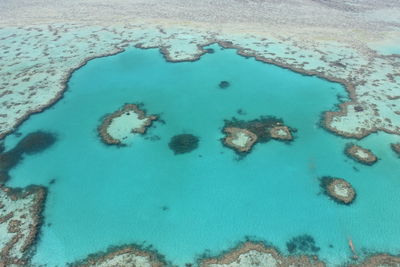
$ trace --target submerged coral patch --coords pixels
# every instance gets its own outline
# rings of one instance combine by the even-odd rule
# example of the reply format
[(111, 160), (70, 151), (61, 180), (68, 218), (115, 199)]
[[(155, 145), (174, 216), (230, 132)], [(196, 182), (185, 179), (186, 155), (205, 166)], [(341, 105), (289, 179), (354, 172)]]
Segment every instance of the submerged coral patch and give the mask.
[(174, 136), (170, 139), (169, 145), (170, 149), (174, 151), (174, 154), (181, 154), (188, 153), (192, 151), (198, 147), (199, 139), (199, 138), (191, 134), (182, 134)]
[(125, 140), (130, 137), (136, 134), (143, 134), (146, 132), (147, 128), (151, 126), (152, 122), (159, 117), (152, 115), (147, 116), (144, 110), (140, 109), (138, 105), (134, 104), (125, 104), (122, 108), (107, 116), (105, 118), (102, 123), (98, 128), (99, 134), (103, 142), (110, 145), (124, 145)]
[(315, 241), (313, 237), (309, 235), (306, 234), (294, 237), (286, 243), (287, 249), (289, 253), (305, 253), (309, 254), (309, 253), (313, 254), (318, 252), (321, 249), (315, 245)]
[(340, 204), (344, 204), (347, 205), (351, 204), (354, 200), (356, 196), (356, 193), (354, 189), (349, 182), (348, 182), (341, 178), (336, 178), (327, 176), (320, 178), (320, 185), (326, 195), (327, 195), (336, 202)]
[(373, 164), (378, 160), (375, 154), (374, 154), (369, 150), (357, 145), (351, 144), (347, 144), (345, 150), (345, 154), (351, 158), (363, 164), (367, 165), (371, 165)]
[(240, 120), (234, 118), (231, 120), (225, 120), (225, 124), (222, 132), (227, 135), (223, 140), (223, 144), (233, 149), (239, 153), (248, 153), (256, 142), (260, 142), (262, 143), (274, 139), (282, 141), (292, 141), (293, 139), (292, 133), (293, 130), (283, 124), (283, 120), (270, 116), (263, 116), (258, 119), (248, 121)]
[(228, 88), (230, 85), (231, 84), (227, 81), (221, 81), (219, 84), (219, 88), (224, 89)]
[(19, 141), (17, 145), (12, 149), (6, 152), (0, 153), (0, 184), (5, 183), (9, 176), (8, 174), (9, 170), (16, 166), (23, 158), (24, 154), (31, 154), (38, 153), (46, 149), (52, 145), (56, 142), (56, 136), (51, 133), (42, 131), (38, 131), (29, 134)]
[(55, 143), (56, 139), (55, 135), (50, 133), (41, 131), (37, 131), (29, 134), (22, 139), (17, 145), (14, 150), (16, 150), (20, 153), (32, 154), (40, 152), (51, 146), (51, 145)]

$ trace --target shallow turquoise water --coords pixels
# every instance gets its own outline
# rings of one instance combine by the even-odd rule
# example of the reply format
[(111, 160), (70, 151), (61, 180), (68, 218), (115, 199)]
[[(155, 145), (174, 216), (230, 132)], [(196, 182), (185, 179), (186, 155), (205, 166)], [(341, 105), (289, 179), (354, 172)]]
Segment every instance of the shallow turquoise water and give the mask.
[[(318, 126), (321, 112), (337, 108), (338, 94), (345, 98), (346, 92), (342, 86), (313, 77), (305, 76), (274, 66), (236, 55), (234, 50), (222, 50), (214, 45), (215, 53), (205, 55), (199, 61), (188, 63), (167, 63), (157, 50), (132, 49), (117, 55), (93, 60), (73, 74), (63, 99), (43, 113), (33, 116), (17, 130), (24, 135), (35, 130), (48, 130), (58, 134), (60, 141), (43, 153), (28, 157), (11, 172), (12, 178), (8, 186), (25, 186), (32, 183), (46, 185), (55, 177), (56, 183), (50, 186), (45, 212), (45, 222), (33, 262), (50, 266), (61, 266), (113, 245), (128, 243), (150, 244), (175, 264), (183, 265), (209, 249), (213, 255), (231, 247), (248, 236), (270, 242), (286, 253), (286, 242), (295, 235), (311, 234), (320, 248), (319, 256), (333, 264), (347, 260), (350, 254), (346, 240), (351, 237), (357, 249), (364, 248), (375, 251), (400, 252), (400, 204), (400, 161), (390, 149), (388, 144), (397, 138), (386, 134), (374, 134), (358, 143), (374, 150), (381, 160), (372, 167), (361, 165), (345, 157), (343, 151), (346, 140), (327, 132)], [(221, 145), (223, 120), (234, 116), (245, 119), (254, 119), (262, 115), (273, 115), (283, 118), (286, 124), (298, 129), (295, 141), (289, 145), (275, 141), (257, 145), (251, 154), (238, 162), (235, 152)], [(120, 148), (106, 146), (99, 140), (96, 130), (104, 114), (112, 112), (124, 104), (143, 102), (149, 114), (160, 114), (166, 124), (156, 123), (146, 136), (160, 136), (160, 141), (150, 141), (141, 136), (136, 138), (131, 146)], [(320, 193), (318, 177), (324, 175), (343, 177), (352, 183), (359, 195), (353, 206), (340, 206)], [(200, 137), (199, 148), (191, 153), (175, 156), (168, 146), (171, 136), (188, 132)], [(9, 149), (20, 139), (13, 135), (5, 140)], [(223, 91), (217, 86), (221, 80), (228, 80), (232, 85)], [(244, 109), (246, 116), (237, 115), (237, 109)]]

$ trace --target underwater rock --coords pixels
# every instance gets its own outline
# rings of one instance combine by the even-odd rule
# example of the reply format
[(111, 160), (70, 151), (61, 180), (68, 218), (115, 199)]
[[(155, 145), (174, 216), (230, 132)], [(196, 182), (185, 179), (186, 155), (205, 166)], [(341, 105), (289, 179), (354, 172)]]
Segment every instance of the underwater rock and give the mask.
[(10, 150), (0, 154), (0, 184), (2, 179), (8, 178), (8, 171), (14, 167), (23, 159), (23, 155), (26, 154), (30, 155), (31, 154), (38, 153), (46, 149), (55, 143), (56, 139), (55, 135), (51, 133), (40, 131), (29, 134), (22, 139), (18, 143), (14, 148)]
[(187, 153), (192, 151), (198, 147), (199, 138), (191, 134), (181, 134), (172, 137), (170, 143), (169, 141), (169, 145), (170, 149), (174, 151), (174, 154), (182, 154)]
[(249, 152), (257, 140), (257, 136), (253, 133), (245, 129), (238, 128), (232, 127), (228, 127), (224, 129), (224, 131), (227, 135), (224, 139), (224, 143), (225, 145), (234, 149), (238, 152)]
[(320, 185), (324, 191), (325, 194), (327, 195), (336, 202), (340, 204), (350, 205), (354, 200), (356, 196), (356, 193), (354, 189), (351, 185), (351, 184), (341, 178), (337, 178), (325, 176), (320, 179)]
[(122, 141), (126, 139), (130, 136), (136, 134), (144, 134), (149, 126), (150, 127), (153, 121), (158, 119), (158, 117), (154, 115), (146, 116), (145, 111), (140, 109), (137, 104), (125, 104), (122, 108), (107, 116), (105, 118), (102, 123), (98, 128), (99, 134), (103, 142), (109, 145), (124, 145)]
[(101, 267), (119, 266), (130, 267), (162, 267), (167, 265), (163, 257), (155, 252), (144, 249), (134, 245), (127, 245), (125, 246), (110, 248), (107, 252), (103, 253), (102, 252), (90, 255), (86, 259), (76, 263), (71, 264), (70, 266), (79, 267), (94, 267), (92, 266)]
[(17, 150), (19, 154), (20, 153), (32, 154), (40, 152), (51, 146), (51, 145), (55, 143), (56, 139), (55, 135), (50, 133), (41, 131), (37, 131), (29, 134), (22, 139), (17, 145), (14, 150)]
[(201, 267), (278, 267), (301, 266), (308, 267), (325, 267), (324, 263), (318, 260), (317, 256), (296, 255), (294, 256), (285, 256), (279, 253), (275, 248), (267, 246), (260, 242), (246, 241), (248, 242), (243, 243), (229, 251), (219, 256), (212, 258), (205, 258), (200, 260), (199, 265)]
[(309, 235), (306, 234), (304, 235), (297, 236), (288, 241), (286, 244), (288, 252), (292, 254), (295, 253), (312, 253), (312, 254), (316, 253), (321, 249), (315, 245), (315, 241), (313, 237)]
[(221, 81), (219, 84), (219, 88), (224, 89), (228, 88), (230, 85), (231, 84), (227, 81)]
[(229, 121), (225, 119), (225, 124), (222, 132), (229, 135), (223, 139), (224, 145), (225, 145), (234, 149), (239, 153), (248, 153), (253, 145), (258, 142), (262, 143), (274, 139), (282, 141), (292, 141), (293, 139), (290, 128), (284, 125), (282, 120), (271, 116), (263, 116), (258, 119), (248, 121), (233, 119)]
[(276, 126), (270, 129), (270, 134), (271, 138), (279, 140), (288, 141), (294, 140), (293, 139), (293, 138), (289, 128), (286, 126)]
[(397, 153), (397, 154), (400, 158), (400, 143), (396, 143), (391, 144), (391, 147), (394, 152)]
[(0, 217), (0, 266), (27, 266), (33, 247), (35, 241), (41, 224), (41, 215), (46, 195), (46, 188), (37, 186), (31, 186), (25, 189), (13, 189), (6, 187), (0, 186), (0, 206), (2, 206), (2, 211)]
[(352, 144), (347, 144), (345, 150), (345, 154), (351, 158), (361, 163), (366, 165), (370, 165), (374, 164), (377, 160), (377, 158), (370, 150), (363, 148), (360, 146)]

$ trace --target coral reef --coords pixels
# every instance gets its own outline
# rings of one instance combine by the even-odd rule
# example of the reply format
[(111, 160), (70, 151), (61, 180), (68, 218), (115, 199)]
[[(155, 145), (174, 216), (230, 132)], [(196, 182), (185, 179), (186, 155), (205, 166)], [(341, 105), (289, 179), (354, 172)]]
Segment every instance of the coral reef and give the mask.
[(30, 256), (30, 252), (35, 241), (41, 224), (41, 215), (46, 195), (45, 187), (33, 186), (23, 189), (16, 189), (0, 186), (0, 208), (2, 211), (0, 217), (0, 266), (7, 266), (16, 265), (27, 266)]
[(122, 108), (109, 115), (105, 117), (102, 123), (98, 128), (99, 134), (103, 142), (109, 145), (124, 145), (124, 141), (130, 136), (136, 134), (144, 134), (149, 126), (151, 126), (152, 122), (158, 118), (157, 116), (153, 115), (146, 115), (144, 111), (139, 108), (137, 104), (125, 104)]
[(301, 266), (304, 267), (325, 267), (324, 263), (318, 260), (317, 256), (307, 256), (301, 255), (297, 256), (282, 256), (275, 248), (266, 246), (262, 243), (248, 241), (243, 243), (237, 247), (225, 253), (218, 257), (212, 258), (205, 258), (200, 260), (200, 267), (256, 267), (260, 266), (277, 267)]
[(225, 120), (225, 124), (223, 130), (224, 134), (228, 135), (223, 140), (224, 145), (233, 149), (239, 153), (248, 153), (256, 142), (262, 143), (274, 139), (282, 141), (292, 141), (293, 139), (290, 128), (284, 125), (282, 120), (271, 116), (262, 116), (258, 119), (248, 121), (240, 120), (234, 118), (231, 120)]
[(170, 149), (174, 151), (174, 154), (181, 154), (188, 153), (194, 150), (198, 147), (199, 139), (199, 138), (191, 134), (179, 134), (181, 135), (176, 135), (172, 137), (168, 145)]
[(376, 156), (369, 150), (361, 147), (361, 146), (356, 145), (349, 143), (351, 144), (347, 144), (345, 150), (345, 154), (351, 158), (363, 164), (368, 165), (373, 165), (378, 160)]
[(233, 127), (226, 127), (228, 128), (224, 128), (224, 132), (228, 135), (224, 138), (224, 141), (223, 141), (225, 145), (234, 149), (238, 152), (249, 152), (257, 140), (257, 135), (251, 132), (246, 129), (237, 128)]
[(163, 258), (155, 252), (145, 250), (133, 245), (128, 245), (124, 246), (116, 247), (110, 249), (106, 252), (102, 253), (102, 252), (96, 254), (90, 255), (86, 259), (76, 263), (71, 264), (70, 266), (77, 267), (118, 267), (122, 266), (129, 267), (161, 267), (167, 265)]
[(270, 134), (271, 138), (279, 140), (289, 141), (293, 140), (293, 137), (291, 133), (289, 128), (286, 126), (275, 126), (270, 129)]
[(327, 176), (320, 178), (320, 185), (326, 195), (327, 195), (336, 202), (340, 204), (350, 205), (348, 204), (350, 204), (355, 200), (356, 194), (355, 190), (353, 188), (350, 183), (341, 178), (336, 178)]

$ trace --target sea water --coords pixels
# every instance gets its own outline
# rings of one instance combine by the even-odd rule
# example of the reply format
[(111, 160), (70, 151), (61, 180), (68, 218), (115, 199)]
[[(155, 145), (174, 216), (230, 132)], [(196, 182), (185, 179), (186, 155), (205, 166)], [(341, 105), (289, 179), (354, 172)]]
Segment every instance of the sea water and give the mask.
[[(286, 244), (292, 237), (307, 234), (312, 236), (320, 250), (318, 255), (332, 265), (349, 260), (348, 238), (352, 239), (357, 250), (400, 252), (400, 161), (388, 145), (399, 137), (383, 134), (374, 134), (357, 143), (373, 150), (380, 159), (374, 166), (365, 166), (346, 157), (343, 152), (347, 142), (354, 141), (336, 136), (320, 127), (321, 115), (324, 111), (336, 109), (341, 100), (347, 100), (347, 94), (343, 86), (316, 77), (306, 76), (275, 66), (237, 55), (236, 51), (213, 46), (215, 53), (205, 55), (195, 62), (169, 63), (156, 49), (144, 50), (131, 48), (117, 55), (95, 59), (73, 73), (63, 98), (45, 112), (32, 116), (17, 129), (23, 136), (11, 135), (6, 139), (6, 147), (11, 149), (25, 134), (40, 130), (54, 132), (58, 137), (57, 143), (42, 153), (26, 157), (12, 172), (8, 186), (25, 186), (33, 183), (50, 187), (44, 213), (44, 220), (33, 263), (60, 266), (83, 258), (92, 253), (106, 250), (110, 245), (135, 244), (151, 245), (173, 263), (183, 266), (205, 252), (214, 255), (232, 247), (247, 237), (268, 242), (287, 254)], [(234, 117), (246, 120), (256, 119), (262, 115), (271, 115), (283, 119), (286, 125), (297, 129), (294, 141), (290, 144), (274, 141), (256, 145), (250, 154), (241, 159), (221, 142), (224, 120)], [(120, 108), (125, 103), (143, 103), (148, 114), (158, 114), (165, 123), (156, 122), (144, 136), (136, 136), (130, 145), (121, 148), (102, 144), (97, 131), (104, 115)], [(326, 175), (344, 178), (352, 184), (357, 192), (356, 202), (349, 206), (339, 205), (321, 193), (318, 178)], [(199, 137), (199, 148), (187, 154), (175, 155), (168, 146), (171, 136), (188, 132)], [(230, 82), (230, 87), (221, 90), (218, 85), (222, 80)], [(55, 184), (48, 184), (54, 178)]]

